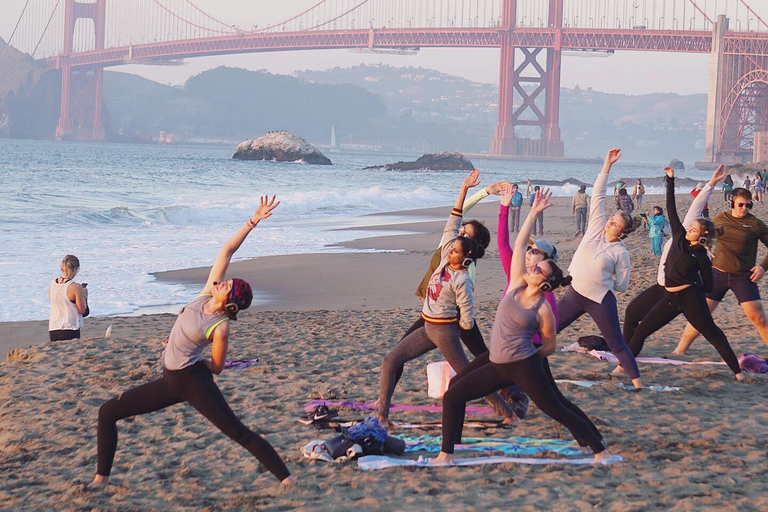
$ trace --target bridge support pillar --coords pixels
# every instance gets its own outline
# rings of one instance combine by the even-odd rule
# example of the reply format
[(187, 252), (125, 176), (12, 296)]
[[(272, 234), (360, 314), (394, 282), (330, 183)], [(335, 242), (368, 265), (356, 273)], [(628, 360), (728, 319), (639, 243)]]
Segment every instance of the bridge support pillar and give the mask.
[(713, 30), (713, 36), (710, 63), (710, 77), (709, 81), (707, 115), (705, 142), (705, 153), (706, 161), (712, 163), (718, 162), (720, 123), (720, 113), (723, 102), (723, 89), (727, 86), (724, 82), (723, 69), (723, 39), (729, 24), (725, 15), (719, 15)]
[[(561, 37), (563, 0), (549, 0), (549, 26), (557, 29), (554, 48), (514, 48), (511, 37), (516, 25), (516, 0), (503, 0), (503, 28), (501, 34), (501, 56), (498, 111), (498, 122), (490, 147), (490, 154), (501, 155), (541, 157), (564, 157), (564, 149), (559, 126), (560, 77), (561, 71)], [(517, 49), (524, 60), (516, 67), (515, 59)], [(544, 63), (540, 62), (541, 57), (546, 58)], [(531, 132), (537, 128), (539, 133)]]
[[(103, 124), (103, 68), (97, 67), (72, 69), (68, 57), (72, 53), (77, 20), (82, 19), (92, 20), (94, 29), (94, 50), (103, 50), (105, 43), (106, 0), (97, 0), (93, 3), (81, 3), (74, 0), (64, 0), (64, 44), (59, 66), (62, 74), (61, 99), (61, 112), (55, 135), (57, 140), (88, 140), (101, 141), (105, 140), (105, 132)], [(74, 97), (74, 91), (83, 91)], [(73, 81), (79, 86), (73, 88)]]

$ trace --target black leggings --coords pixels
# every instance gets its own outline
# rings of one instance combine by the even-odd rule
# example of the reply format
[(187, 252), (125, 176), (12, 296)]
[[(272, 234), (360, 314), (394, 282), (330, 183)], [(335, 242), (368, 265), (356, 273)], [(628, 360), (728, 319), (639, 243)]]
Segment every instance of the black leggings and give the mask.
[(443, 435), (442, 452), (453, 454), (454, 447), (461, 439), (467, 401), (479, 398), (513, 383), (518, 384), (544, 414), (565, 426), (577, 440), (583, 440), (596, 454), (605, 450), (601, 438), (592, 431), (586, 422), (562, 403), (550, 383), (540, 357), (536, 354), (524, 360), (505, 364), (491, 363), (487, 354), (477, 358), (455, 376), (443, 398)]
[(642, 292), (630, 302), (625, 311), (625, 316), (623, 330), (623, 338), (629, 343), (632, 339), (637, 328), (648, 312), (661, 301), (663, 300), (666, 294), (666, 290), (657, 283)]
[[(468, 330), (460, 329), (460, 339), (474, 357), (476, 358), (489, 351), (485, 343), (481, 332), (475, 320), (473, 327)], [(421, 316), (412, 326), (411, 326), (398, 343), (402, 342), (408, 335), (425, 325), (425, 321)], [(401, 366), (397, 369), (394, 381), (396, 387), (403, 373), (404, 366)]]
[[(559, 389), (552, 374), (548, 361), (548, 358), (543, 358), (542, 361), (546, 376), (555, 394), (562, 404), (564, 406), (583, 420), (597, 437), (602, 440), (603, 436), (591, 420), (582, 410), (563, 395)], [(576, 438), (580, 446), (587, 446), (588, 444), (587, 440), (577, 437)]]
[(694, 285), (680, 291), (672, 293), (665, 290), (665, 297), (651, 308), (642, 320), (636, 330), (629, 344), (630, 349), (634, 355), (638, 355), (642, 349), (646, 338), (669, 323), (677, 316), (682, 313), (691, 325), (704, 336), (717, 351), (735, 375), (741, 371), (738, 361), (723, 331), (715, 324), (708, 307), (704, 293), (699, 286)]
[(175, 371), (164, 369), (161, 378), (131, 389), (104, 403), (99, 410), (98, 425), (98, 458), (97, 475), (107, 476), (110, 474), (118, 439), (117, 420), (156, 411), (186, 401), (229, 437), (244, 447), (259, 460), (261, 464), (281, 481), (291, 475), (280, 457), (269, 443), (246, 427), (232, 411), (215, 383), (211, 372), (202, 361), (189, 367)]

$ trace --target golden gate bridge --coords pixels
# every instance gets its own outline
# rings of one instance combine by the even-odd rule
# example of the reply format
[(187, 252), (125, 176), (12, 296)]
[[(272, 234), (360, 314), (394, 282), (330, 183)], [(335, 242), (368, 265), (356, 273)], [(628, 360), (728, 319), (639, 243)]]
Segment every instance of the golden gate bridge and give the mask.
[[(559, 126), (560, 85), (562, 53), (567, 50), (604, 52), (635, 51), (702, 53), (711, 54), (705, 152), (709, 162), (742, 162), (751, 160), (756, 132), (768, 132), (768, 10), (761, 0), (321, 0), (283, 20), (242, 27), (208, 13), (190, 0), (26, 0), (9, 40), (10, 45), (37, 58), (44, 58), (49, 68), (61, 71), (61, 113), (56, 132), (57, 139), (104, 140), (102, 89), (104, 68), (129, 64), (169, 64), (193, 57), (280, 51), (349, 49), (412, 51), (424, 48), (500, 48), (498, 123), (489, 150), (490, 154), (541, 157), (563, 157), (564, 149)], [(521, 137), (523, 126), (540, 130), (539, 138)]]

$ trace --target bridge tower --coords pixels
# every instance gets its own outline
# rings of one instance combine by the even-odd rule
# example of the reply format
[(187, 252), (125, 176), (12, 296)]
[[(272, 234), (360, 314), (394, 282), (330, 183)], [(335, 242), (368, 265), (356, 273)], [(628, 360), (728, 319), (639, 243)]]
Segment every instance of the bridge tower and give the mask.
[[(490, 147), (490, 154), (547, 157), (564, 157), (564, 149), (559, 126), (560, 80), (561, 75), (563, 0), (549, 0), (548, 26), (555, 29), (554, 48), (516, 48), (511, 39), (516, 26), (517, 0), (503, 0), (501, 36), (501, 56), (498, 111), (498, 122)], [(515, 133), (516, 127), (540, 127), (540, 139), (520, 137)], [(519, 49), (524, 61), (515, 67), (515, 53)], [(541, 53), (545, 59), (543, 65), (540, 59)], [(536, 101), (543, 94), (543, 101)]]
[(755, 140), (755, 133), (768, 131), (768, 56), (762, 51), (744, 47), (743, 39), (728, 38), (729, 21), (725, 16), (720, 15), (714, 28), (710, 68), (710, 81), (708, 102), (705, 147), (706, 160), (711, 163), (747, 163), (752, 161)]
[(61, 112), (56, 131), (56, 139), (92, 140), (103, 141), (105, 137), (102, 117), (103, 95), (103, 70), (100, 66), (72, 69), (69, 63), (69, 57), (73, 51), (76, 24), (79, 19), (92, 20), (94, 29), (95, 50), (103, 50), (105, 46), (105, 32), (106, 0), (95, 0), (89, 3), (72, 0), (64, 0), (64, 40), (63, 51), (59, 58), (59, 65), (62, 75), (61, 98)]

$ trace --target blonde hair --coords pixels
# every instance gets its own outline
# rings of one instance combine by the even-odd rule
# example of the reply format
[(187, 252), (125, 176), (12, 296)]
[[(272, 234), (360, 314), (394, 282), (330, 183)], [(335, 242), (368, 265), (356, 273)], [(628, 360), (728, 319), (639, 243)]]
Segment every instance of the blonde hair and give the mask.
[(67, 254), (62, 260), (61, 265), (62, 272), (66, 272), (67, 278), (72, 279), (78, 271), (80, 267), (80, 263), (78, 258), (76, 256)]

